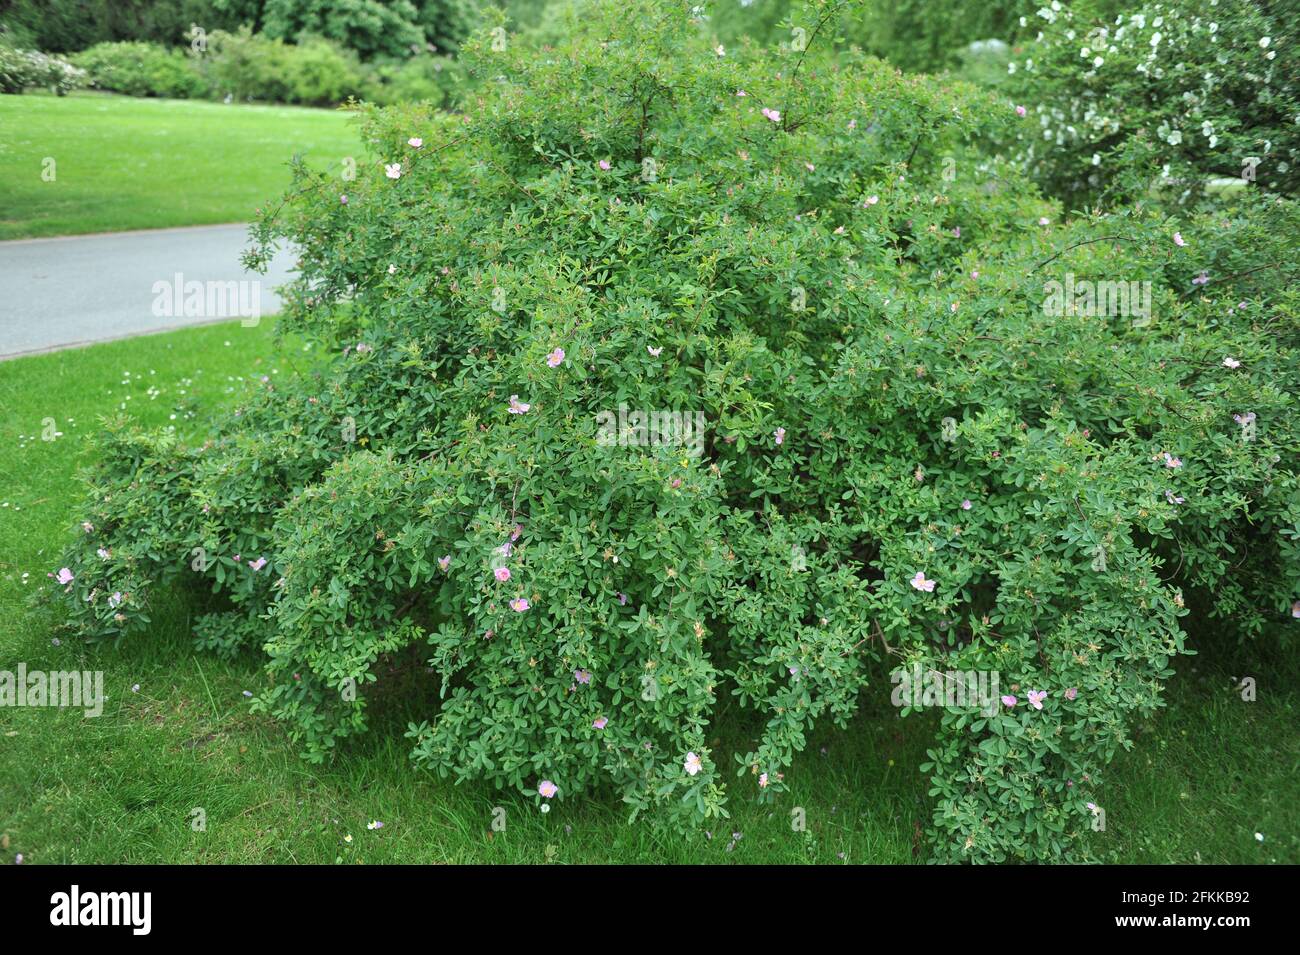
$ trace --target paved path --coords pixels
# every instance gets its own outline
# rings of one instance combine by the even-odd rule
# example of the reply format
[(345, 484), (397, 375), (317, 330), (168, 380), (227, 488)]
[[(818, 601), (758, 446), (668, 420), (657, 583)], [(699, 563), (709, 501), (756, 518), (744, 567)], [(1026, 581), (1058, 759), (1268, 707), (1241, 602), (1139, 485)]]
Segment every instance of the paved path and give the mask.
[(233, 224), (0, 242), (0, 359), (238, 317), (252, 324), (254, 311), (266, 316), (278, 310), (279, 300), (273, 288), (289, 280), (294, 258), (282, 249), (264, 276), (244, 271), (239, 258), (248, 244), (246, 225)]

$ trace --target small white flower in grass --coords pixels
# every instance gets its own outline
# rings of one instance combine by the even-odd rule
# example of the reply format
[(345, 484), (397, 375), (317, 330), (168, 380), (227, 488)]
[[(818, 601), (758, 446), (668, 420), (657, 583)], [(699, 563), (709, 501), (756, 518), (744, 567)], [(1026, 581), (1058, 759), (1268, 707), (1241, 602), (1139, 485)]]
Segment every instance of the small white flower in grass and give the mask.
[(385, 165), (385, 173), (388, 178), (395, 180), (401, 177), (402, 171), (401, 163), (393, 163)]
[(1266, 48), (1270, 45), (1271, 41), (1271, 37), (1265, 36), (1258, 41), (1261, 48)]
[(702, 763), (698, 755), (693, 752), (688, 752), (686, 759), (683, 765), (685, 772), (692, 777), (699, 773), (702, 768)]
[(926, 579), (923, 571), (918, 571), (915, 575), (909, 582), (913, 587), (919, 591), (928, 592), (933, 592), (935, 587), (936, 581)]
[(554, 797), (558, 792), (558, 787), (550, 780), (542, 780), (538, 787), (538, 793), (544, 798), (549, 799)]
[(1262, 843), (1264, 840), (1264, 836), (1261, 832), (1257, 832), (1253, 835), (1256, 841)]
[(382, 821), (375, 820), (367, 824), (367, 830), (377, 830), (383, 828), (384, 824)]
[(1223, 359), (1222, 365), (1228, 368), (1233, 369), (1240, 367), (1241, 363), (1240, 361), (1230, 356), (1228, 356)]
[(423, 144), (423, 140), (418, 137), (410, 137), (407, 142), (409, 146), (416, 149), (421, 148)]

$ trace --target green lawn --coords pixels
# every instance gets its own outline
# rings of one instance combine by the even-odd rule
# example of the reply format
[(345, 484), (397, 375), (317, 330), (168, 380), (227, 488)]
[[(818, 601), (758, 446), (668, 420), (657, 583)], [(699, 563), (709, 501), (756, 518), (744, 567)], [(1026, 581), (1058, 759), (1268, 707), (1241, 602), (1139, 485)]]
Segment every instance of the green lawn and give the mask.
[[(290, 181), (286, 161), (297, 151), (318, 167), (343, 171), (343, 157), (360, 158), (358, 133), (345, 112), (281, 106), (229, 105), (203, 101), (136, 99), (92, 92), (60, 98), (48, 95), (0, 95), (0, 239), (249, 221), (258, 205), (281, 194)], [(48, 159), (53, 159), (53, 182), (43, 178)]]
[[(819, 862), (912, 862), (915, 833), (929, 818), (925, 779), (916, 771), (927, 741), (927, 722), (917, 716), (901, 723), (875, 692), (847, 731), (821, 727), (788, 775), (794, 792), (770, 809), (733, 794), (731, 820), (685, 838), (626, 823), (620, 803), (610, 794), (557, 801), (547, 816), (517, 795), (434, 779), (411, 768), (401, 732), (411, 714), (397, 700), (376, 707), (373, 732), (346, 745), (334, 765), (317, 767), (301, 762), (275, 722), (249, 713), (242, 693), (264, 683), (254, 654), (229, 663), (192, 651), (188, 608), (180, 598), (163, 599), (148, 639), (88, 648), (65, 636), (55, 645), (58, 613), (31, 603), (79, 514), (75, 467), (86, 462), (97, 415), (123, 406), (144, 422), (192, 431), (257, 375), (289, 375), (311, 360), (297, 345), (274, 358), (267, 324), (250, 330), (230, 323), (0, 363), (0, 620), (0, 669), (104, 670), (107, 701), (99, 719), (51, 709), (0, 708), (0, 860), (23, 853), (27, 862)], [(1137, 746), (1113, 767), (1103, 795), (1108, 830), (1093, 837), (1121, 862), (1300, 863), (1300, 834), (1296, 826), (1300, 663), (1266, 644), (1201, 646), (1204, 656), (1184, 659), (1171, 685), (1170, 707), (1139, 728)], [(719, 749), (744, 748), (751, 728), (731, 709), (719, 718)], [(1259, 680), (1259, 702), (1243, 703), (1229, 678), (1248, 674)], [(44, 417), (54, 417), (62, 436), (49, 443), (39, 439)], [(789, 810), (797, 805), (806, 811), (807, 831), (792, 831)], [(506, 830), (492, 832), (492, 811), (504, 807)], [(206, 832), (190, 826), (196, 808), (206, 812)]]

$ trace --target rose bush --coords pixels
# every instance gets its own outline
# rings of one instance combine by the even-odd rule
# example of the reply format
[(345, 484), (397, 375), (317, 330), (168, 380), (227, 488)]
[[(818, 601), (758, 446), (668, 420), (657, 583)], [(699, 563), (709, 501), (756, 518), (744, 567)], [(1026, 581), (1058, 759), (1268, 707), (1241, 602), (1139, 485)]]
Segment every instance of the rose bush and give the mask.
[[(1070, 220), (987, 148), (1026, 121), (1004, 102), (966, 85), (905, 76), (874, 60), (749, 47), (719, 52), (700, 39), (687, 4), (598, 2), (557, 46), (532, 52), (491, 29), (465, 42), (462, 55), (483, 81), (457, 117), (409, 107), (363, 114), (372, 161), (352, 183), (298, 165), (292, 191), (257, 224), (254, 263), (291, 238), (303, 261), (280, 324), (324, 355), (314, 366), (258, 384), (201, 444), (112, 422), (82, 526), (52, 585), (83, 634), (113, 638), (145, 632), (151, 595), (166, 581), (187, 581), (215, 594), (197, 636), (210, 649), (266, 653), (268, 682), (254, 705), (280, 718), (311, 760), (367, 728), (367, 703), (403, 667), (429, 688), (428, 712), (408, 730), (416, 762), (438, 774), (521, 789), (544, 805), (610, 787), (638, 814), (681, 827), (723, 814), (733, 773), (742, 798), (779, 799), (792, 759), (817, 721), (849, 722), (863, 694), (889, 695), (895, 667), (997, 671), (1004, 693), (995, 710), (947, 708), (928, 764), (934, 800), (934, 860), (1085, 859), (1108, 759), (1129, 741), (1134, 718), (1158, 706), (1192, 612), (1250, 637), (1300, 614), (1300, 503), (1293, 454), (1299, 444), (1294, 204), (1254, 193), (1212, 216), (1171, 221), (1140, 207)], [(1089, 298), (1045, 308), (1046, 286), (1068, 274), (1150, 282), (1150, 308), (1100, 315)], [(711, 745), (710, 723), (724, 695), (758, 715), (762, 730), (724, 765)]]

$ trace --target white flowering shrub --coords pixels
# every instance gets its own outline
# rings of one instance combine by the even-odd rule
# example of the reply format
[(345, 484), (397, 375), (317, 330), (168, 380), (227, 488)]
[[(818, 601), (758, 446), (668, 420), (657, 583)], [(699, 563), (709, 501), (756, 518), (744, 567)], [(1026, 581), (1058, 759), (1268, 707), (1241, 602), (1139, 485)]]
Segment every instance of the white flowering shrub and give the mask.
[(61, 57), (40, 52), (15, 48), (0, 38), (0, 93), (18, 94), (27, 89), (40, 88), (49, 90), (61, 96), (86, 84), (86, 75), (84, 71), (74, 66)]
[[(580, 794), (617, 794), (632, 814), (689, 827), (725, 813), (727, 798), (780, 800), (794, 757), (818, 723), (848, 724), (865, 694), (889, 699), (896, 668), (997, 672), (1002, 690), (990, 706), (947, 706), (929, 759), (935, 860), (1088, 859), (1108, 759), (1129, 741), (1134, 719), (1158, 706), (1192, 613), (1245, 636), (1293, 624), (1300, 592), (1300, 494), (1293, 451), (1300, 443), (1297, 295), (1287, 264), (1300, 217), (1292, 203), (1247, 196), (1229, 214), (1170, 222), (1146, 208), (1065, 223), (1012, 166), (988, 158), (987, 143), (1022, 121), (1003, 101), (959, 83), (912, 77), (850, 54), (823, 61), (782, 48), (718, 50), (701, 37), (688, 3), (599, 0), (556, 47), (532, 53), (493, 27), (462, 48), (481, 84), (455, 117), (410, 108), (366, 112), (362, 135), (373, 151), (350, 183), (298, 164), (291, 193), (258, 223), (256, 261), (279, 239), (296, 243), (303, 267), (280, 321), (325, 357), (255, 389), (198, 444), (114, 424), (76, 538), (50, 576), (74, 626), (89, 637), (135, 637), (161, 584), (184, 581), (207, 596), (197, 638), (207, 648), (265, 654), (268, 679), (253, 705), (281, 720), (309, 759), (324, 759), (368, 728), (372, 704), (388, 692), (416, 711), (407, 732), (417, 765), (445, 776), (523, 790), (548, 810)], [(1068, 273), (1129, 276), (1150, 283), (1149, 303), (1131, 315), (1100, 314), (1082, 299), (1047, 308), (1045, 287)], [(754, 738), (714, 744), (713, 721), (724, 698), (753, 715)]]
[(1016, 48), (1003, 89), (1026, 110), (1025, 123), (1015, 142), (1046, 190), (1078, 200), (1136, 198), (1116, 188), (1124, 179), (1113, 166), (1136, 162), (1143, 182), (1158, 196), (1185, 201), (1247, 185), (1294, 196), (1300, 184), (1300, 40), (1294, 5), (1257, 3), (1250, 0), (1172, 0), (1142, 4), (1110, 19), (1092, 19), (1055, 0), (1036, 13), (1040, 33)]

